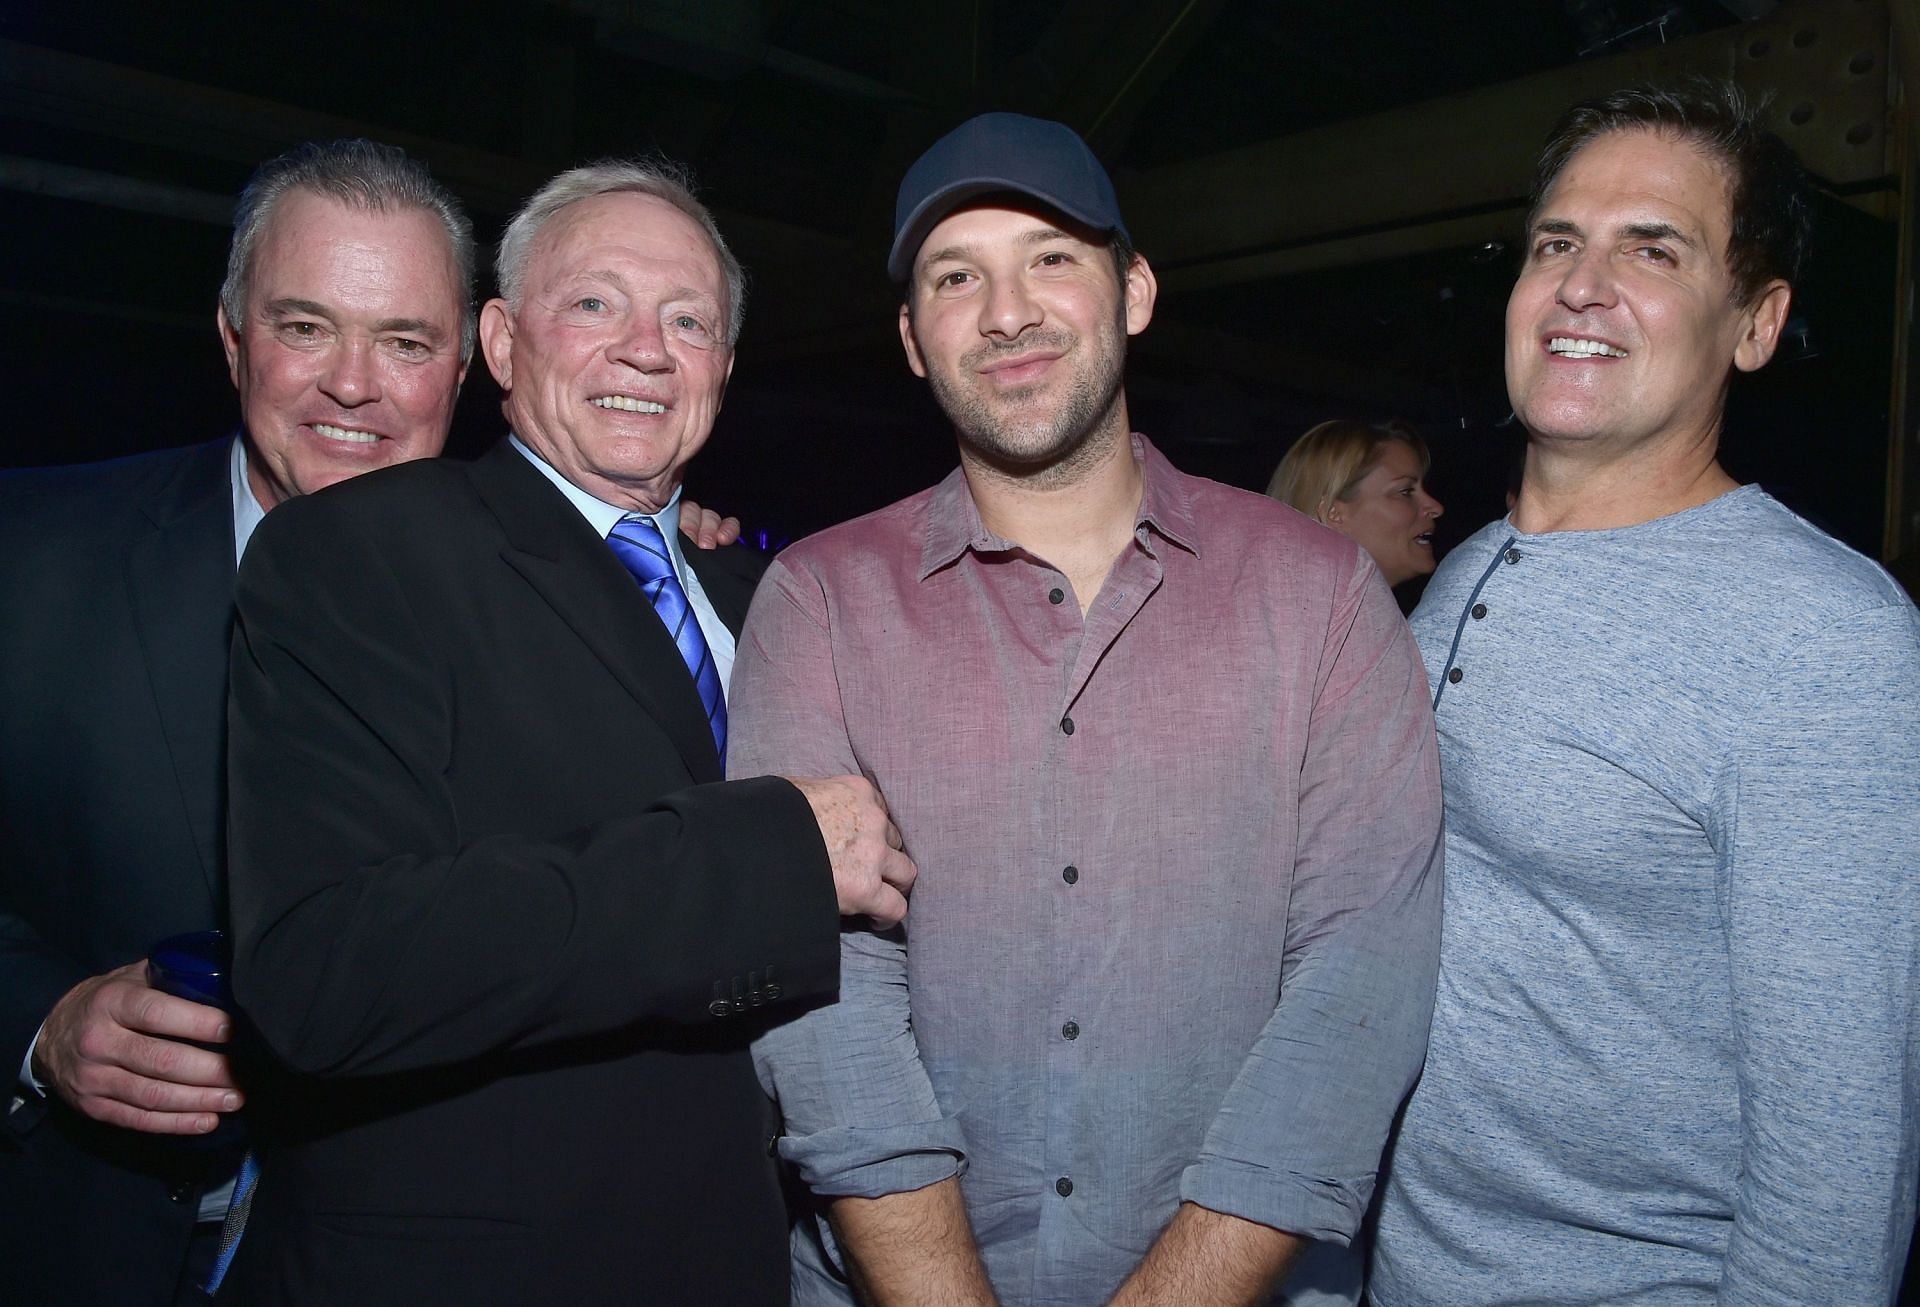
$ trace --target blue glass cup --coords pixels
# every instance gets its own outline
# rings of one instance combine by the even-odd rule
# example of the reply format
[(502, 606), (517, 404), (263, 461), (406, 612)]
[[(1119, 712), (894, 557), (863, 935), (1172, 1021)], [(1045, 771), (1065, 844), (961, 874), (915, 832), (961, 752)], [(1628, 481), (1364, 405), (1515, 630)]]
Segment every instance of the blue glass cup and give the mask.
[(232, 956), (230, 942), (223, 931), (207, 930), (172, 936), (155, 944), (148, 957), (148, 982), (155, 988), (177, 997), (232, 1012), (233, 1005), (230, 981)]
[[(225, 933), (216, 929), (171, 936), (154, 945), (148, 957), (148, 983), (158, 990), (189, 1001), (216, 1007), (231, 1014), (234, 1010), (231, 983), (232, 944)], [(235, 1149), (245, 1142), (244, 1124), (236, 1115), (224, 1115), (213, 1133), (193, 1138), (193, 1147)], [(232, 1045), (200, 1044), (211, 1051), (231, 1055)]]

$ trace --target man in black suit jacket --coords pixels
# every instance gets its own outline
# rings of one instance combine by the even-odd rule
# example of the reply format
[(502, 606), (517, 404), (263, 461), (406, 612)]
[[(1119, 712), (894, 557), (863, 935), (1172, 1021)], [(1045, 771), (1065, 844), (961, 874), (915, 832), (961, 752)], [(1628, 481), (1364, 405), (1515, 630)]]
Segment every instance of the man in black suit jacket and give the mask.
[(223, 1014), (149, 989), (141, 960), (159, 938), (218, 925), (225, 913), (224, 750), (228, 650), (236, 556), (260, 515), (281, 501), (384, 464), (438, 454), (474, 338), (471, 230), (456, 201), (399, 150), (362, 141), (303, 147), (262, 166), (242, 195), (218, 320), (245, 418), (241, 437), (89, 466), (30, 470), (0, 475), (0, 1058), (17, 1078), (0, 1135), (0, 1298), (9, 1303), (120, 1307), (195, 1301), (238, 1151), (170, 1136), (205, 1136), (240, 1100), (224, 1057), (177, 1041), (225, 1039)]
[(862, 779), (721, 781), (724, 711), (701, 691), (709, 659), (724, 672), (760, 565), (743, 551), (668, 562), (699, 637), (680, 646), (605, 538), (672, 514), (683, 468), (708, 435), (732, 365), (742, 279), (713, 222), (679, 179), (654, 166), (603, 164), (561, 175), (529, 201), (506, 231), (498, 264), (503, 295), (483, 310), (482, 342), (514, 436), (475, 464), (415, 463), (283, 508), (263, 528), (241, 574), (232, 678), (231, 850), (237, 996), (285, 1074), (254, 1097), (265, 1143), (250, 1223), (221, 1298), (248, 1304), (786, 1303), (786, 1225), (768, 1146), (773, 1119), (746, 1052), (753, 1033), (836, 990), (840, 913), (897, 921), (913, 874), (875, 792)]

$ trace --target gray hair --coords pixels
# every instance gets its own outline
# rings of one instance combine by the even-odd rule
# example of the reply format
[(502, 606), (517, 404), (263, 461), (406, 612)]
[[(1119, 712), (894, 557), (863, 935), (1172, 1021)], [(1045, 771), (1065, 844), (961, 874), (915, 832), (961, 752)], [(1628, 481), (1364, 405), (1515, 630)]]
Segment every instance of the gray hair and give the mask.
[(462, 288), (461, 358), (472, 356), (477, 332), (473, 287), (476, 256), (472, 225), (458, 200), (431, 176), (425, 165), (395, 146), (358, 138), (324, 143), (305, 143), (264, 163), (255, 171), (238, 199), (226, 276), (220, 291), (220, 303), (229, 322), (237, 328), (243, 324), (253, 253), (279, 202), (292, 190), (306, 190), (350, 207), (380, 213), (409, 209), (427, 210), (440, 221), (448, 237)]
[(559, 174), (528, 199), (508, 224), (501, 239), (495, 266), (500, 293), (512, 311), (519, 312), (527, 263), (536, 238), (545, 224), (568, 206), (603, 194), (636, 193), (657, 198), (683, 213), (705, 232), (723, 269), (727, 285), (726, 342), (731, 346), (737, 341), (743, 321), (746, 287), (745, 273), (724, 240), (710, 212), (694, 195), (691, 175), (683, 166), (664, 158), (600, 160)]

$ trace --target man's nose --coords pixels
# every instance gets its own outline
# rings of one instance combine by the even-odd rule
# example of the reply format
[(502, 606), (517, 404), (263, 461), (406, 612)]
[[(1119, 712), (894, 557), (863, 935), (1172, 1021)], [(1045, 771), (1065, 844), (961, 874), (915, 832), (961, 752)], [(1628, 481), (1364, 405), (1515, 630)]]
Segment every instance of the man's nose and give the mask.
[(1617, 300), (1617, 290), (1612, 267), (1606, 251), (1589, 248), (1581, 251), (1567, 265), (1557, 290), (1557, 297), (1563, 305), (1575, 311), (1611, 307)]
[(373, 343), (367, 340), (343, 339), (333, 350), (327, 367), (320, 378), (320, 389), (330, 398), (343, 407), (351, 408), (378, 401), (382, 396), (379, 373), (373, 357)]
[(642, 371), (660, 371), (671, 367), (672, 360), (665, 344), (665, 333), (659, 321), (650, 315), (640, 315), (633, 320), (615, 342), (611, 352), (614, 360)]
[(1022, 278), (996, 278), (988, 282), (981, 303), (980, 334), (1013, 340), (1029, 327), (1041, 324), (1044, 314)]

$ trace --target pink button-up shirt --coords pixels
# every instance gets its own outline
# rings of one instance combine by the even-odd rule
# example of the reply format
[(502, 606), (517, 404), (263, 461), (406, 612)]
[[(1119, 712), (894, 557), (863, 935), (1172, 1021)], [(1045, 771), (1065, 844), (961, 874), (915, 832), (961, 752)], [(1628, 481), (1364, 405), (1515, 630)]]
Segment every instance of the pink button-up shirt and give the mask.
[[(1085, 616), (1060, 570), (985, 530), (959, 470), (931, 490), (807, 540), (781, 555), (757, 592), (733, 678), (732, 774), (865, 774), (881, 788), (920, 872), (904, 931), (845, 933), (841, 999), (766, 1036), (759, 1060), (786, 1118), (781, 1150), (817, 1194), (869, 1196), (922, 1186), (954, 1173), (964, 1152), (963, 1192), (992, 1280), (1008, 1303), (1099, 1302), (1142, 1256), (1182, 1199), (1293, 1232), (1346, 1242), (1364, 1213), (1390, 1118), (1420, 1065), (1433, 995), (1439, 912), (1440, 791), (1426, 677), (1407, 629), (1375, 569), (1351, 542), (1262, 497), (1181, 474), (1136, 435), (1145, 486), (1135, 532)], [(796, 1235), (796, 1302), (843, 1300), (814, 1226)]]

